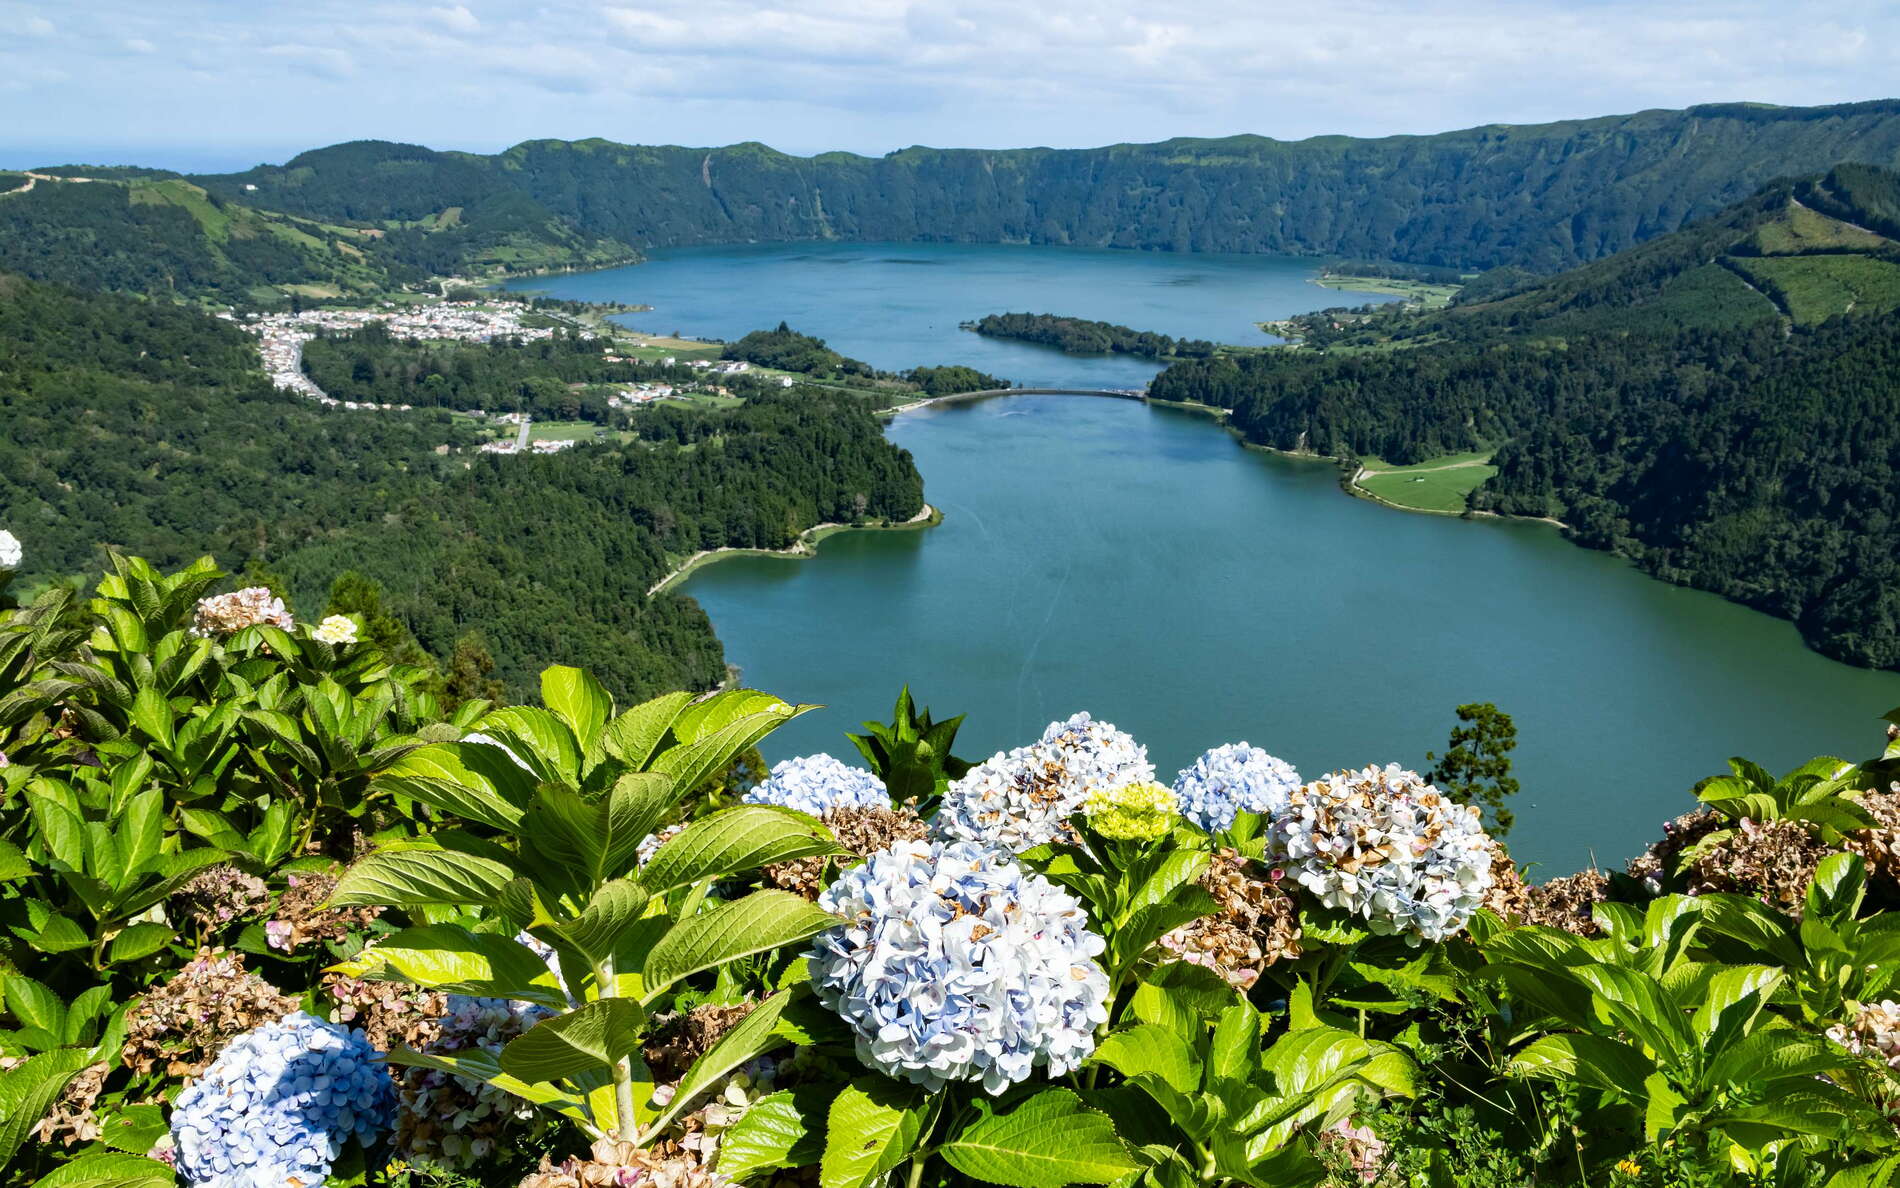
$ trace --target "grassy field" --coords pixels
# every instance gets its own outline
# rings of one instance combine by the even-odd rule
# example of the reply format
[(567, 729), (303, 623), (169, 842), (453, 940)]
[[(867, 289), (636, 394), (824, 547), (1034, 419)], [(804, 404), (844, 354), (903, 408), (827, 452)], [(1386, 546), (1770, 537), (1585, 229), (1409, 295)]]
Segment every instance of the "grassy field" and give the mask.
[(1878, 256), (1843, 254), (1758, 258), (1734, 258), (1734, 263), (1760, 287), (1783, 302), (1794, 321), (1801, 325), (1817, 324), (1833, 316), (1850, 311), (1863, 314), (1885, 312), (1900, 308), (1900, 265)]
[(1417, 303), (1423, 308), (1432, 309), (1443, 308), (1462, 289), (1461, 285), (1434, 284), (1395, 278), (1360, 276), (1348, 274), (1324, 274), (1314, 281), (1323, 287), (1339, 290), (1370, 293), (1392, 294)]
[(1464, 512), (1469, 493), (1498, 471), (1489, 464), (1490, 450), (1442, 457), (1412, 466), (1393, 466), (1373, 456), (1362, 459), (1365, 471), (1355, 483), (1360, 489), (1389, 503), (1418, 510), (1448, 513)]
[[(595, 440), (601, 433), (601, 426), (587, 421), (535, 421), (530, 425), (529, 441), (560, 441), (564, 440), (587, 441)], [(510, 434), (518, 431), (510, 429)]]

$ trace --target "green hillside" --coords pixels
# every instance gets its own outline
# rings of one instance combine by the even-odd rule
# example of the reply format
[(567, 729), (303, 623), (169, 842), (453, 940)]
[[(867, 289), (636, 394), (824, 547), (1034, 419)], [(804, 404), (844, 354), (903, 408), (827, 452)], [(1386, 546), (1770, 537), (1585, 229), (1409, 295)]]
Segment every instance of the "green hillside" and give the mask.
[[(1590, 265), (1443, 311), (1376, 317), (1301, 347), (1176, 364), (1150, 386), (1155, 397), (1219, 405), (1247, 438), (1273, 447), (1415, 467), (1489, 450), (1497, 473), (1467, 487), (1468, 499), (1427, 505), (1560, 519), (1577, 542), (1626, 555), (1659, 577), (1708, 589), (1796, 622), (1812, 646), (1853, 663), (1900, 668), (1900, 570), (1891, 536), (1900, 513), (1900, 265), (1881, 202), (1900, 178), (1879, 170), (1836, 170), (1821, 178), (1776, 185), (1707, 221)], [(1446, 486), (1447, 473), (1421, 468), (1405, 478), (1375, 477), (1374, 491), (1424, 476)]]
[[(284, 166), (198, 180), (216, 192), (313, 217), (404, 224), (443, 218), (452, 207), (484, 236), (511, 225), (553, 243), (550, 218), (590, 241), (648, 247), (703, 243), (824, 239), (1047, 243), (1153, 250), (1289, 253), (1472, 269), (1511, 265), (1549, 272), (1616, 253), (1715, 213), (1776, 178), (1824, 171), (1843, 161), (1900, 166), (1900, 99), (1816, 108), (1721, 105), (1522, 126), (1493, 125), (1428, 136), (1185, 139), (1077, 150), (911, 148), (877, 158), (838, 152), (798, 158), (753, 142), (718, 148), (626, 145), (606, 140), (532, 140), (490, 157), (362, 141), (303, 154)], [(533, 205), (497, 214), (480, 206), (505, 192), (525, 195)]]

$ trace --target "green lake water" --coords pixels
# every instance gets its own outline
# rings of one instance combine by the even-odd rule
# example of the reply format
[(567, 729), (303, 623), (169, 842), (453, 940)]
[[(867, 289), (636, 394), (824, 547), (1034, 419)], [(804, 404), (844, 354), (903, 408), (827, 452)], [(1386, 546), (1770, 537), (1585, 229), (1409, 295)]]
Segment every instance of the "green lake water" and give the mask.
[[(735, 558), (697, 571), (684, 588), (703, 603), (748, 685), (828, 706), (773, 736), (768, 758), (820, 749), (850, 757), (842, 732), (886, 712), (903, 681), (938, 713), (968, 714), (959, 751), (974, 759), (1031, 739), (1047, 721), (1085, 708), (1136, 734), (1167, 778), (1206, 747), (1245, 738), (1308, 772), (1389, 761), (1423, 768), (1426, 750), (1442, 748), (1457, 703), (1489, 699), (1515, 716), (1520, 733), (1514, 853), (1549, 876), (1595, 860), (1619, 864), (1691, 803), (1687, 788), (1738, 752), (1781, 770), (1822, 752), (1862, 758), (1881, 743), (1880, 714), (1900, 703), (1900, 674), (1858, 671), (1806, 651), (1792, 626), (1703, 594), (1658, 583), (1609, 556), (1574, 547), (1548, 526), (1405, 514), (1342, 494), (1332, 466), (1246, 450), (1209, 418), (1113, 398), (1025, 396), (923, 410), (896, 418), (889, 434), (913, 454), (945, 522), (926, 531), (842, 533), (822, 541), (816, 559)], [(781, 317), (881, 366), (977, 361), (992, 344), (955, 329), (956, 321), (1009, 308), (1081, 313), (1172, 333), (1240, 340), (1252, 322), (1343, 300), (1311, 286), (1306, 262), (992, 248), (856, 245), (835, 250), (855, 263), (815, 264), (809, 246), (698, 250), (630, 269), (536, 282), (558, 294), (655, 303), (646, 326), (728, 336)], [(1040, 370), (987, 366), (1028, 383), (1119, 386), (1140, 367), (1010, 347), (1006, 354)], [(1036, 300), (1011, 299), (1010, 274), (1036, 286)], [(940, 264), (877, 263), (915, 253)]]

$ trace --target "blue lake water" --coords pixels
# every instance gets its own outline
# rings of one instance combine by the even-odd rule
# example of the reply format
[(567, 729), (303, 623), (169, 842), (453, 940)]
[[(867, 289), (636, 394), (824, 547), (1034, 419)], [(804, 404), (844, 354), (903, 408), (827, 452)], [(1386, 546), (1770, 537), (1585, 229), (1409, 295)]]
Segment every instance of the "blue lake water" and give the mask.
[[(846, 533), (824, 540), (814, 561), (740, 557), (697, 572), (684, 589), (703, 603), (748, 685), (827, 706), (771, 739), (769, 758), (824, 748), (848, 757), (843, 731), (885, 713), (902, 682), (938, 712), (969, 715), (959, 750), (974, 758), (1029, 740), (1048, 721), (1086, 707), (1147, 742), (1165, 780), (1206, 747), (1243, 738), (1282, 755), (1306, 773), (1376, 762), (1425, 767), (1425, 751), (1442, 748), (1457, 703), (1490, 699), (1514, 715), (1520, 730), (1514, 854), (1550, 874), (1626, 859), (1690, 802), (1688, 787), (1739, 753), (1781, 770), (1822, 752), (1861, 758), (1881, 745), (1880, 714), (1900, 703), (1900, 674), (1857, 671), (1806, 651), (1792, 626), (1706, 595), (1657, 583), (1611, 557), (1573, 547), (1547, 526), (1403, 514), (1340, 493), (1332, 466), (1245, 450), (1211, 419), (1125, 400), (1028, 396), (916, 411), (893, 421), (890, 436), (913, 453), (945, 522), (927, 531)], [(559, 295), (653, 303), (636, 326), (728, 337), (784, 319), (882, 367), (960, 361), (1034, 385), (1126, 386), (1152, 370), (1126, 359), (1077, 359), (961, 333), (956, 321), (1008, 309), (1084, 314), (1169, 333), (1262, 342), (1253, 322), (1360, 299), (1315, 288), (1310, 262), (1017, 248), (783, 245), (682, 251), (634, 268), (535, 282)]]

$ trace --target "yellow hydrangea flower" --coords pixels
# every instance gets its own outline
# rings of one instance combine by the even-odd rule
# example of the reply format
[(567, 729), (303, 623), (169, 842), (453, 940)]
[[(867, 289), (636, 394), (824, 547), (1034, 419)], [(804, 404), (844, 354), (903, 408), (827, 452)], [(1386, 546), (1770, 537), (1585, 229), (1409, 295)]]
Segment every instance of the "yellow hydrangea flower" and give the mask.
[(1179, 816), (1179, 801), (1172, 789), (1155, 782), (1136, 782), (1110, 788), (1097, 787), (1090, 791), (1081, 808), (1089, 823), (1101, 835), (1114, 840), (1149, 841), (1165, 836), (1173, 827)]

